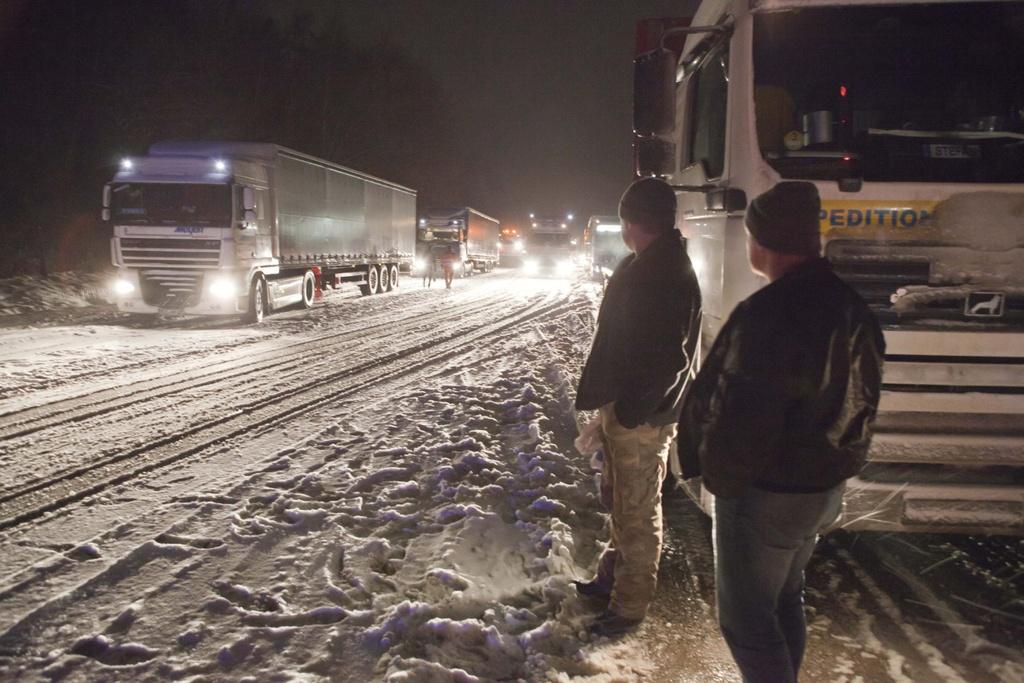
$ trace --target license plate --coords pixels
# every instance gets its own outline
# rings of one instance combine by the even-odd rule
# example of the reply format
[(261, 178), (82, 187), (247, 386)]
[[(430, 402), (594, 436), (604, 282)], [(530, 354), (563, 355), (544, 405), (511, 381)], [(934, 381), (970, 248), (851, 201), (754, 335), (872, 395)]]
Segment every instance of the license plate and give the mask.
[(934, 158), (963, 159), (972, 158), (971, 150), (966, 145), (942, 144), (932, 144), (928, 146), (929, 150), (929, 157)]

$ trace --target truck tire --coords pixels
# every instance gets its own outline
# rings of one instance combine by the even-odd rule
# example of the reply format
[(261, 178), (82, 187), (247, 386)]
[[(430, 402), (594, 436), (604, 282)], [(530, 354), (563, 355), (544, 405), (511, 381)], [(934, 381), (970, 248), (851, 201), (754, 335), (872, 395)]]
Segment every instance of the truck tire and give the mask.
[(252, 279), (249, 290), (247, 310), (243, 317), (243, 322), (261, 324), (265, 316), (267, 299), (266, 292), (266, 284), (263, 278), (257, 275)]
[(366, 276), (366, 284), (360, 285), (360, 291), (365, 296), (375, 294), (379, 291), (379, 271), (375, 265), (371, 265), (367, 267)]
[(388, 269), (390, 282), (389, 289), (397, 289), (399, 285), (399, 269), (396, 264), (392, 264)]
[(388, 292), (391, 288), (391, 283), (387, 264), (383, 264), (378, 267), (378, 276), (379, 284), (378, 288), (381, 293)]
[(312, 271), (307, 270), (303, 276), (301, 293), (302, 297), (301, 301), (302, 307), (308, 309), (312, 307), (314, 303), (316, 294), (316, 277)]

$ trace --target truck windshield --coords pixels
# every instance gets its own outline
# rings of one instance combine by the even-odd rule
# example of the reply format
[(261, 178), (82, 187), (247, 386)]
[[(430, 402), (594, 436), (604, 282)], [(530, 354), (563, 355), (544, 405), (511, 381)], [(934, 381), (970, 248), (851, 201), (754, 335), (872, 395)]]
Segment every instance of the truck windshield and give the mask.
[(418, 234), (419, 241), (458, 241), (459, 237), (459, 229), (454, 227), (428, 227), (419, 227)]
[(123, 224), (156, 225), (184, 224), (191, 225), (229, 225), (231, 221), (231, 188), (226, 185), (201, 184), (141, 183), (120, 183), (111, 185), (111, 208), (113, 220)]
[(570, 242), (571, 236), (567, 233), (536, 233), (532, 234), (529, 240), (531, 245), (535, 246), (552, 247), (566, 247), (570, 246)]
[(825, 179), (857, 177), (872, 181), (1011, 183), (1024, 181), (1024, 2), (999, 2), (900, 6), (836, 6), (756, 15), (754, 39), (755, 106), (759, 144), (765, 160), (786, 178)]

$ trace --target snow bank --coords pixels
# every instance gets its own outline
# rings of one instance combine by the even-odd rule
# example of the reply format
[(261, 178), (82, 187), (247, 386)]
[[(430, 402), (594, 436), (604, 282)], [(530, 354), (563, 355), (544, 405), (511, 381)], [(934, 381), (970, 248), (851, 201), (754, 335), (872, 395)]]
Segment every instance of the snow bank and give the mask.
[(72, 272), (55, 273), (48, 278), (33, 276), (20, 276), (12, 278), (0, 279), (0, 317), (10, 315), (79, 308), (108, 304), (105, 290), (110, 274)]

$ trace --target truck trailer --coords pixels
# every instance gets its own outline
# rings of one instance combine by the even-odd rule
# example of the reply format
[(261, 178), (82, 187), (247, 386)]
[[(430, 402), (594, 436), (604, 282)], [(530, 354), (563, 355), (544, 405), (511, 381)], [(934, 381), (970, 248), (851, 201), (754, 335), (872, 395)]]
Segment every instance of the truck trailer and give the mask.
[(312, 306), (322, 289), (355, 283), (366, 296), (398, 287), (399, 273), (411, 270), (415, 241), (416, 191), (273, 143), (209, 142), (162, 142), (152, 145), (145, 156), (125, 158), (103, 194), (103, 218), (113, 223), (112, 260), (118, 274), (114, 287), (118, 309), (131, 314), (155, 314), (165, 311), (193, 315), (242, 315), (245, 320), (260, 322), (266, 312), (291, 305)]
[[(848, 483), (843, 526), (848, 529), (1024, 534), (1024, 98), (1024, 4), (1017, 2), (900, 2), (872, 0), (704, 0), (689, 25), (668, 30), (687, 39), (680, 55), (659, 47), (636, 58), (634, 144), (637, 175), (665, 177), (678, 191), (677, 225), (685, 237), (703, 295), (702, 346), (707, 349), (736, 305), (765, 283), (748, 269), (743, 216), (749, 199), (788, 179), (814, 182), (822, 199), (820, 223), (824, 253), (840, 276), (860, 292), (882, 323), (887, 345), (881, 401), (867, 467)], [(692, 491), (707, 510), (712, 502), (705, 489)]]
[(416, 260), (413, 269), (422, 270), (429, 266), (430, 262), (439, 258), (439, 253), (454, 250), (463, 266), (456, 271), (466, 276), (474, 272), (490, 272), (498, 264), (499, 254), (500, 224), (498, 220), (469, 207), (437, 208), (421, 211), (416, 230)]

